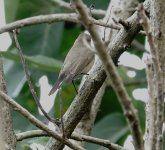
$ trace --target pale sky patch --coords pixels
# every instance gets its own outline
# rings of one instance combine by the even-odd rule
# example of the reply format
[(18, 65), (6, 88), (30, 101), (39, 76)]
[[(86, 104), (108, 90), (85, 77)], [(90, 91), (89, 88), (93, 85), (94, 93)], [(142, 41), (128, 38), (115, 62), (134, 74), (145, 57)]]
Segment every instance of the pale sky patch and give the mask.
[[(2, 33), (4, 34), (0, 34), (0, 51), (6, 51), (11, 44), (11, 40), (8, 33)], [(0, 10), (0, 27), (4, 26), (6, 24), (5, 19), (4, 5), (4, 1), (2, 0), (0, 0), (0, 7), (1, 5)]]

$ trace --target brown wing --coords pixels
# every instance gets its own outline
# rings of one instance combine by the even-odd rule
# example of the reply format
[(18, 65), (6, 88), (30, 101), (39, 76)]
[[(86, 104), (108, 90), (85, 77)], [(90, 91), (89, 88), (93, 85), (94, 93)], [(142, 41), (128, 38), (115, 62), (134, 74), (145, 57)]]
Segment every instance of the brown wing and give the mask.
[(93, 62), (94, 58), (94, 53), (89, 50), (87, 50), (83, 48), (80, 49), (82, 50), (75, 51), (75, 53), (71, 55), (73, 56), (68, 55), (67, 58), (64, 63), (63, 67), (61, 71), (61, 73), (63, 72), (64, 74), (64, 71), (67, 75), (66, 79), (67, 78), (75, 78), (73, 77), (82, 73), (86, 73), (88, 72), (90, 68), (89, 69), (89, 64)]
[(72, 80), (74, 77), (75, 76), (82, 73), (87, 73), (88, 70), (90, 70), (85, 68), (94, 60), (94, 53), (83, 43), (84, 39), (82, 38), (87, 38), (83, 35), (85, 35), (85, 33), (81, 33), (79, 37), (77, 39), (73, 45), (71, 49), (68, 53), (65, 59), (62, 70), (60, 71), (60, 75), (61, 74), (65, 73), (66, 75), (66, 80)]

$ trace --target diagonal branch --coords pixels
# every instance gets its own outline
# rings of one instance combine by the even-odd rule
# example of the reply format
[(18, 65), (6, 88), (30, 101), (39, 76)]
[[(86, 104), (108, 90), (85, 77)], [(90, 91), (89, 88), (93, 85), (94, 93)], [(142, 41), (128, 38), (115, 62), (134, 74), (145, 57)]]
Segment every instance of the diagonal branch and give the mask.
[(57, 134), (56, 132), (50, 129), (39, 120), (36, 118), (24, 108), (20, 105), (14, 101), (14, 100), (4, 93), (5, 92), (0, 91), (0, 95), (6, 103), (7, 103), (15, 110), (20, 113), (26, 118), (33, 124), (37, 127), (44, 131), (49, 135), (58, 140), (62, 143), (65, 144), (71, 148), (75, 150), (83, 150), (85, 149), (79, 146), (74, 144), (67, 139), (63, 139), (62, 135)]
[(89, 32), (92, 38), (96, 49), (100, 59), (101, 59), (102, 62), (108, 75), (111, 79), (112, 81), (113, 87), (119, 99), (128, 122), (131, 130), (134, 141), (135, 149), (140, 150), (138, 149), (142, 150), (143, 149), (143, 145), (142, 134), (140, 127), (140, 123), (138, 117), (137, 112), (131, 101), (131, 99), (128, 94), (120, 77), (115, 66), (111, 57), (106, 53), (107, 48), (101, 39), (98, 33), (97, 34), (96, 26), (90, 21), (90, 17), (87, 12), (87, 7), (83, 3), (81, 0), (73, 0), (75, 7), (80, 16), (79, 17), (83, 24)]
[[(93, 68), (91, 72), (81, 88), (78, 94), (73, 101), (69, 108), (65, 114), (63, 119), (64, 121), (65, 132), (67, 136), (68, 137), (69, 137), (83, 116), (87, 111), (88, 109), (99, 89), (105, 80), (106, 78), (106, 74), (102, 65), (98, 62), (96, 62), (97, 64)], [(128, 17), (128, 21), (131, 27), (129, 32), (127, 32), (122, 28), (114, 38), (109, 47), (110, 50), (111, 48), (111, 52), (110, 54), (114, 62), (117, 63), (120, 56), (124, 51), (123, 47), (126, 45), (130, 44), (136, 35), (137, 35), (141, 28), (140, 24), (138, 24), (138, 19), (137, 12), (135, 12), (129, 19)], [(54, 149), (58, 150), (62, 149), (64, 145), (55, 140), (51, 139), (50, 139), (46, 146), (46, 150), (54, 150)], [(149, 5), (149, 0), (147, 0), (144, 5), (147, 10), (145, 11), (148, 11)]]
[(58, 121), (53, 118), (50, 117), (43, 108), (39, 101), (39, 99), (36, 93), (33, 85), (31, 81), (29, 71), (25, 61), (25, 57), (24, 56), (20, 45), (17, 38), (17, 34), (16, 32), (18, 31), (14, 30), (12, 35), (13, 35), (14, 40), (16, 45), (16, 47), (18, 50), (18, 52), (20, 56), (21, 61), (25, 74), (30, 90), (33, 97), (37, 105), (40, 109), (44, 115), (49, 121), (58, 125)]
[[(97, 114), (99, 111), (99, 110), (103, 96), (106, 88), (107, 82), (104, 82), (104, 83), (100, 88), (98, 92), (93, 100), (93, 103), (92, 101), (91, 105), (87, 111), (84, 115), (83, 117), (76, 127), (74, 131), (74, 133), (78, 133), (80, 135), (90, 135), (91, 131), (95, 121)], [(73, 140), (73, 142), (78, 144), (79, 145), (83, 147), (85, 146), (85, 140)], [(85, 77), (81, 84), (83, 85), (83, 84), (85, 80)], [(73, 135), (72, 133), (71, 137), (72, 139), (72, 135)], [(81, 85), (80, 86), (81, 88)]]

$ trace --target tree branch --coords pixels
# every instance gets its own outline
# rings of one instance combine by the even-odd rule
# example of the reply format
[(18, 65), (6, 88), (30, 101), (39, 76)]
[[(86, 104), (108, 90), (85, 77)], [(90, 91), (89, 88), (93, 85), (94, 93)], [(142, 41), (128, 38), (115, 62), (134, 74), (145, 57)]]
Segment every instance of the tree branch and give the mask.
[[(95, 66), (93, 66), (93, 68), (86, 81), (85, 81), (78, 94), (75, 98), (67, 111), (64, 116), (64, 120), (65, 132), (69, 137), (73, 131), (78, 123), (81, 119), (87, 110), (96, 94), (106, 78), (106, 74), (103, 67), (99, 61), (97, 61)], [(120, 56), (124, 51), (123, 46), (131, 43), (135, 36), (140, 30), (141, 28), (140, 24), (137, 23), (138, 19), (137, 12), (136, 12), (128, 19), (129, 25), (130, 23), (131, 28), (129, 32), (125, 32), (125, 30), (121, 29), (111, 42), (109, 49), (111, 49), (111, 53), (110, 54), (116, 65)], [(54, 139), (50, 139), (46, 146), (46, 150), (54, 150), (54, 149), (58, 150), (63, 148), (63, 144), (62, 144), (57, 141), (52, 140)], [(145, 11), (148, 11), (149, 5), (149, 0), (147, 0), (144, 5), (147, 10)]]
[(129, 81), (124, 82), (124, 85), (127, 86), (132, 86), (141, 85), (145, 85), (147, 83), (146, 79), (141, 79), (137, 80)]
[(31, 81), (29, 71), (25, 61), (25, 57), (24, 59), (23, 53), (17, 38), (17, 34), (16, 32), (18, 31), (14, 30), (12, 36), (13, 34), (13, 38), (15, 42), (16, 46), (17, 49), (20, 57), (23, 68), (25, 73), (26, 79), (28, 83), (31, 93), (37, 105), (44, 115), (49, 121), (58, 125), (58, 121), (55, 119), (50, 117), (43, 108), (39, 101), (39, 99), (36, 92), (35, 91), (34, 87)]
[[(0, 149), (4, 149), (2, 150), (9, 149), (15, 149), (16, 145), (16, 139), (13, 127), (12, 126), (12, 121), (10, 112), (10, 108), (8, 104), (4, 101), (4, 98), (0, 96)], [(5, 78), (4, 76), (3, 65), (2, 58), (0, 55), (0, 91), (4, 91), (2, 92), (7, 93), (6, 86)]]
[(147, 59), (146, 62), (146, 72), (148, 84), (148, 89), (149, 99), (146, 105), (146, 121), (145, 138), (145, 148), (149, 150), (156, 149), (156, 138), (158, 134), (157, 133), (156, 126), (156, 122), (155, 122), (157, 114), (157, 112), (156, 108), (157, 104), (156, 99), (154, 95), (155, 89), (153, 85), (155, 85), (154, 80), (154, 73), (153, 64), (151, 59)]
[(85, 149), (79, 146), (74, 144), (67, 139), (63, 139), (62, 135), (57, 134), (56, 132), (50, 129), (39, 120), (36, 118), (24, 108), (20, 105), (14, 101), (14, 100), (4, 93), (5, 92), (0, 91), (0, 95), (6, 103), (7, 103), (15, 110), (21, 114), (33, 124), (37, 127), (44, 131), (49, 135), (58, 140), (62, 143), (65, 144), (71, 148), (75, 150), (83, 150)]
[(17, 141), (21, 141), (25, 139), (38, 137), (49, 136), (49, 134), (48, 134), (42, 130), (32, 130), (30, 131), (23, 132), (21, 133), (17, 133), (16, 136)]
[(165, 5), (161, 5), (165, 2), (162, 0), (155, 0), (151, 1), (151, 9), (150, 7), (151, 15), (151, 22), (151, 30), (152, 34), (154, 41), (153, 39), (156, 48), (157, 54), (159, 56), (156, 56), (158, 59), (159, 72), (155, 72), (157, 75), (157, 96), (156, 94), (157, 100), (157, 116), (156, 125), (158, 133), (157, 140), (156, 150), (164, 149), (163, 148), (163, 132), (164, 114), (164, 107), (165, 89), (165, 41), (165, 18)]
[[(75, 11), (74, 10), (71, 6), (72, 5), (62, 0), (49, 0), (51, 3), (59, 6), (67, 9), (71, 11)], [(91, 13), (94, 15), (100, 16), (104, 16), (105, 15), (105, 11), (100, 9), (92, 9)]]
[[(51, 23), (61, 21), (68, 21), (76, 23), (81, 23), (78, 20), (77, 15), (74, 13), (67, 13), (65, 14), (55, 14), (43, 15), (31, 17), (16, 21), (8, 24), (3, 27), (0, 28), (0, 34), (6, 32), (13, 31), (11, 30), (22, 28), (26, 26), (29, 26), (37, 24), (47, 23)], [(113, 28), (119, 30), (120, 28), (120, 26), (113, 24), (107, 24), (99, 20), (96, 20), (92, 18), (91, 20), (94, 24), (102, 26), (107, 26), (105, 27)]]
[[(92, 103), (91, 104), (91, 105), (81, 120), (76, 127), (74, 131), (74, 133), (76, 133), (80, 135), (90, 135), (91, 131), (95, 121), (97, 114), (99, 110), (102, 99), (106, 88), (107, 83), (105, 82), (107, 81), (105, 81), (102, 86), (101, 86)], [(85, 144), (86, 143), (79, 140), (75, 141), (73, 139), (73, 143), (74, 142), (83, 147), (84, 147)], [(72, 139), (72, 136), (71, 137)], [(78, 141), (80, 142), (77, 142)]]
[(123, 110), (128, 122), (133, 136), (135, 149), (140, 150), (138, 149), (142, 150), (143, 148), (142, 131), (141, 133), (139, 118), (138, 120), (137, 112), (131, 101), (131, 99), (128, 94), (118, 73), (113, 63), (112, 59), (107, 53), (107, 48), (101, 39), (97, 32), (96, 27), (90, 20), (87, 12), (87, 8), (83, 3), (81, 0), (73, 0), (74, 2), (75, 7), (80, 16), (79, 17), (83, 24), (89, 32), (92, 38), (96, 49), (100, 59), (101, 59), (102, 62), (108, 75), (111, 79), (112, 81), (113, 87), (119, 99), (122, 106)]
[[(165, 20), (164, 16), (165, 14), (164, 10), (165, 8), (162, 0), (156, 0), (158, 1), (153, 0), (155, 1), (151, 1), (151, 6), (150, 11), (151, 9), (150, 21), (146, 14), (144, 7), (141, 4), (139, 7), (139, 16), (141, 20), (140, 21), (142, 24), (144, 30), (145, 30), (150, 48), (152, 60), (153, 70), (153, 76), (154, 78), (150, 81), (148, 81), (148, 85), (150, 84), (151, 86), (150, 88), (149, 86), (150, 93), (153, 92), (153, 94), (149, 102), (151, 106), (153, 103), (152, 110), (150, 108), (150, 113), (155, 113), (153, 114), (151, 119), (157, 118), (154, 121), (154, 125), (149, 124), (149, 127), (154, 127), (153, 131), (149, 132), (150, 137), (149, 142), (155, 147), (151, 147), (151, 149), (153, 149), (158, 150), (163, 149), (163, 131), (164, 111), (164, 105), (165, 81), (165, 70), (164, 72), (165, 64), (165, 52), (164, 54), (165, 48), (165, 43), (164, 45), (165, 37), (161, 35), (165, 35), (165, 28), (164, 23), (165, 25)], [(155, 133), (157, 135), (152, 135)]]
[(100, 145), (105, 147), (111, 150), (126, 150), (126, 149), (116, 144), (113, 144), (110, 140), (106, 140), (93, 137), (84, 135), (78, 135), (80, 134), (73, 133), (71, 136), (71, 138), (76, 140), (90, 142), (91, 143)]
[[(77, 141), (82, 141), (80, 142), (85, 141), (91, 143), (97, 144), (101, 146), (103, 146), (109, 149), (114, 150), (127, 150), (122, 147), (116, 144), (113, 144), (111, 141), (102, 139), (89, 136), (77, 134), (78, 133), (73, 133), (70, 138), (73, 139)], [(17, 141), (21, 141), (25, 139), (39, 137), (46, 136), (50, 136), (47, 133), (41, 130), (31, 130), (33, 131), (28, 131), (16, 134), (17, 140)]]

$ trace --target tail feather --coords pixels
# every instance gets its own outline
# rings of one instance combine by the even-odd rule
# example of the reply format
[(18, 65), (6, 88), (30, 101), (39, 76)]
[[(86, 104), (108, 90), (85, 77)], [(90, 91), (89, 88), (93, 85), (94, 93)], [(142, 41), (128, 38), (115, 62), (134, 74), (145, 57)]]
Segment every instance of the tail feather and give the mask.
[(56, 90), (59, 89), (59, 88), (64, 80), (66, 75), (64, 74), (65, 73), (61, 74), (56, 82), (53, 86), (53, 87), (50, 91), (48, 95), (50, 96), (51, 95), (54, 93), (55, 93)]
[(53, 87), (50, 91), (48, 95), (50, 96), (51, 95), (54, 93), (55, 93), (56, 90), (60, 87), (61, 83), (61, 81), (57, 80)]

